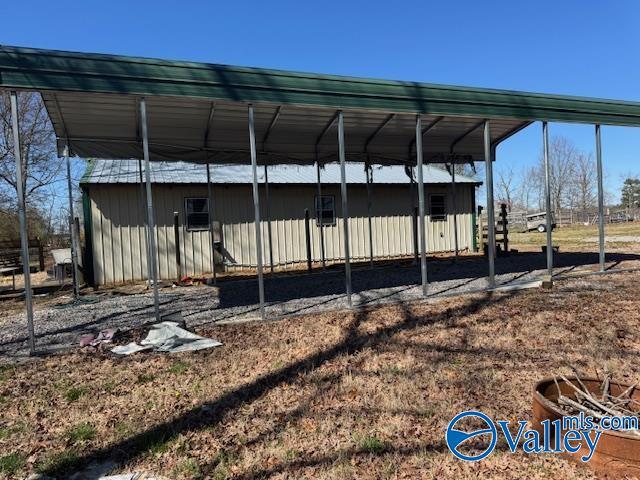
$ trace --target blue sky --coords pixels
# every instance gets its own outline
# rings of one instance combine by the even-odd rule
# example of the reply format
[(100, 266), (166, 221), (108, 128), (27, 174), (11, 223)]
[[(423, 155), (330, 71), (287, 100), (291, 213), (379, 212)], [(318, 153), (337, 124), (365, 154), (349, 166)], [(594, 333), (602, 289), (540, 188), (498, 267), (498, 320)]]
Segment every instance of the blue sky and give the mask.
[[(432, 1), (286, 1), (152, 1), (32, 1), (4, 2), (1, 44), (58, 49), (136, 55), (361, 76), (589, 96), (640, 101), (640, 36), (637, 32), (640, 16), (640, 2), (632, 0), (597, 1), (593, 0), (477, 1), (436, 2)], [(616, 197), (624, 174), (640, 175), (640, 129), (605, 127), (603, 131), (603, 153), (607, 189)], [(536, 124), (500, 147), (497, 168), (509, 161), (517, 167), (534, 163), (540, 152), (540, 127)], [(551, 124), (551, 134), (568, 136), (582, 150), (593, 151), (593, 127)]]

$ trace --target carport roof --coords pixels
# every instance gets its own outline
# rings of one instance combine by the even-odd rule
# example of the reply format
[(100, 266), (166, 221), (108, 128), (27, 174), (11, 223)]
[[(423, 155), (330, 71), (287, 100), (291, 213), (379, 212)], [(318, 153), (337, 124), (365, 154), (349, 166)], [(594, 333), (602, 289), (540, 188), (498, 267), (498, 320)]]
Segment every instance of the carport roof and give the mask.
[(60, 152), (66, 140), (77, 156), (102, 158), (140, 158), (142, 154), (138, 101), (145, 96), (147, 104), (151, 160), (227, 163), (249, 163), (248, 151), (247, 104), (253, 104), (256, 112), (256, 132), (261, 163), (297, 163), (328, 162), (336, 160), (335, 112), (344, 110), (347, 159), (384, 164), (414, 163), (415, 115), (421, 115), (425, 129), (424, 150), (426, 162), (463, 162), (483, 159), (482, 122), (491, 118), (491, 143), (495, 145), (537, 120), (640, 126), (640, 103), (566, 96), (348, 77), (142, 58), (0, 46), (0, 88), (41, 92), (58, 138)]

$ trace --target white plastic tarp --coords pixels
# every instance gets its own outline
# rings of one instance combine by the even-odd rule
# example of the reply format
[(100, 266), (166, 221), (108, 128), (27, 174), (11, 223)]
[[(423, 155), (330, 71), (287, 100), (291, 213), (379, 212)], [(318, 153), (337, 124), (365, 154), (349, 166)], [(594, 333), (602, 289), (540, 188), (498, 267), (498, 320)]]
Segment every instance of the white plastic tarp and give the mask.
[(153, 325), (145, 338), (139, 344), (133, 343), (112, 349), (113, 353), (124, 355), (129, 355), (144, 350), (151, 349), (161, 352), (176, 353), (189, 351), (193, 351), (220, 346), (223, 344), (216, 340), (200, 336), (181, 328), (177, 322), (165, 321)]

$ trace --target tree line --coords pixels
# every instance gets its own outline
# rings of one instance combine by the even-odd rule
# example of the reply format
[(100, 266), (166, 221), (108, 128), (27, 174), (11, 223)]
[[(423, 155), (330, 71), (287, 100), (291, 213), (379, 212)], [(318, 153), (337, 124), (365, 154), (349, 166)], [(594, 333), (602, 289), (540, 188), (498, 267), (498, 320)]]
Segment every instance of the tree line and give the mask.
[[(592, 153), (582, 151), (570, 140), (561, 136), (551, 137), (549, 148), (551, 210), (556, 214), (567, 210), (585, 215), (597, 209), (597, 177), (596, 162)], [(498, 202), (506, 204), (509, 211), (546, 211), (545, 194), (545, 172), (544, 159), (541, 154), (536, 164), (516, 171), (513, 167), (503, 166), (498, 170), (495, 188)], [(605, 204), (613, 204), (611, 194), (605, 190)]]

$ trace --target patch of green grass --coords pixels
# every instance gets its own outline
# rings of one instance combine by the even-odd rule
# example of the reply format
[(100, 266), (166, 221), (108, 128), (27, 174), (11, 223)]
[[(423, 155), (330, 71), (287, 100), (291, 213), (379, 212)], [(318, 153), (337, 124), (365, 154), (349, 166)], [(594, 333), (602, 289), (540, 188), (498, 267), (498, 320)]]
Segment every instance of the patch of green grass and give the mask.
[(290, 449), (285, 452), (285, 461), (290, 462), (294, 461), (295, 460), (299, 457), (299, 453), (298, 451), (293, 449)]
[(115, 390), (117, 386), (116, 382), (112, 380), (108, 380), (102, 385), (102, 389), (107, 393), (111, 393)]
[(227, 479), (230, 475), (229, 467), (237, 462), (237, 457), (233, 453), (222, 450), (216, 454), (212, 460), (212, 465), (215, 465), (214, 469), (212, 473), (212, 478), (215, 480), (223, 480)]
[(169, 372), (176, 375), (181, 374), (185, 372), (190, 368), (190, 364), (186, 362), (182, 361), (177, 361), (169, 368)]
[(361, 450), (377, 455), (383, 453), (387, 449), (387, 445), (381, 440), (375, 436), (371, 435), (367, 435), (363, 436), (355, 435), (354, 439)]
[(118, 422), (115, 426), (115, 430), (118, 438), (122, 438), (128, 436), (131, 432), (132, 434), (133, 429), (130, 423), (129, 422), (121, 421), (122, 422)]
[(175, 469), (175, 473), (174, 477), (181, 476), (191, 479), (196, 480), (204, 478), (203, 474), (198, 463), (195, 459), (191, 458), (187, 458), (179, 463)]
[(14, 475), (25, 467), (26, 462), (26, 458), (23, 454), (15, 452), (7, 455), (0, 456), (0, 473), (13, 476)]
[(416, 408), (416, 412), (418, 416), (426, 418), (430, 418), (434, 416), (436, 414), (437, 410), (437, 406), (433, 404), (429, 404), (425, 406), (421, 406)]
[(25, 432), (27, 429), (27, 424), (23, 422), (10, 426), (0, 427), (0, 439), (4, 439), (7, 438), (13, 434), (18, 433)]
[(151, 374), (139, 374), (137, 378), (136, 383), (141, 384), (152, 382), (154, 379), (155, 381), (155, 376)]
[(14, 368), (12, 365), (0, 365), (0, 381), (3, 381), (8, 380), (13, 372)]
[(88, 389), (85, 387), (80, 386), (82, 387), (72, 387), (68, 389), (65, 393), (65, 397), (69, 403), (77, 401), (79, 399), (87, 393), (88, 393)]
[(400, 376), (404, 374), (405, 374), (405, 370), (404, 370), (397, 366), (392, 366), (387, 369), (386, 372), (387, 373), (394, 376)]
[(52, 454), (48, 456), (40, 463), (36, 466), (36, 470), (40, 473), (47, 474), (55, 474), (59, 475), (61, 472), (65, 472), (78, 465), (80, 458), (76, 451), (71, 449)]
[(83, 423), (75, 426), (67, 430), (65, 434), (65, 437), (68, 442), (72, 444), (75, 444), (80, 442), (92, 440), (96, 434), (96, 430), (94, 426), (89, 423)]
[(152, 456), (158, 456), (168, 451), (172, 442), (175, 438), (175, 436), (166, 431), (161, 430), (157, 431), (152, 430), (136, 437), (135, 448), (145, 451), (148, 454)]

